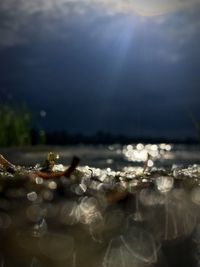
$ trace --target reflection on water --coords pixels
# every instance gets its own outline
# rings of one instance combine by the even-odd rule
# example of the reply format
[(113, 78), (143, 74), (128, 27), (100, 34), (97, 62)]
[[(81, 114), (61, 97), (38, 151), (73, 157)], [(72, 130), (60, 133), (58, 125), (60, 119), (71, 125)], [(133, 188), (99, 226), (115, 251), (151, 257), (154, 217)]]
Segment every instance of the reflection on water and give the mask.
[[(106, 146), (102, 145), (94, 146), (84, 146), (86, 145), (63, 147), (42, 147), (44, 148), (37, 147), (30, 149), (2, 149), (1, 153), (11, 161), (17, 164), (30, 166), (31, 165), (35, 165), (39, 162), (43, 162), (47, 152), (52, 151), (60, 155), (60, 163), (67, 164), (71, 159), (71, 155), (76, 155), (81, 159), (81, 163), (84, 167), (87, 165), (91, 167), (101, 168), (110, 168), (116, 170), (120, 170), (125, 167), (132, 166), (143, 166), (144, 162), (146, 162), (148, 157), (148, 163), (149, 167), (155, 166), (166, 167), (171, 167), (173, 165), (182, 166), (183, 165), (187, 166), (191, 164), (200, 164), (200, 146), (196, 145), (187, 145), (161, 144), (145, 144), (140, 143), (136, 144), (131, 144), (123, 146), (119, 144)], [(56, 170), (63, 171), (63, 164), (55, 165)]]
[(137, 162), (144, 162), (148, 160), (148, 156), (150, 156), (151, 159), (149, 159), (148, 166), (151, 167), (153, 166), (153, 162), (152, 160), (160, 159), (161, 158), (165, 159), (165, 157), (167, 153), (165, 152), (171, 151), (172, 147), (171, 145), (167, 144), (158, 144), (160, 145), (152, 144), (146, 144), (146, 145), (139, 143), (140, 144), (132, 145), (128, 145), (123, 147), (123, 153), (126, 158), (130, 161)]
[[(157, 145), (148, 145), (139, 144), (135, 145), (102, 147), (95, 149), (85, 147), (77, 149), (74, 154), (85, 154), (88, 165), (84, 164), (84, 156), (81, 165), (69, 178), (63, 177), (56, 180), (46, 180), (39, 177), (34, 178), (19, 172), (16, 176), (0, 171), (0, 237), (2, 241), (0, 247), (0, 264), (5, 267), (26, 267), (45, 267), (49, 266), (68, 267), (130, 267), (134, 266), (141, 267), (185, 266), (200, 267), (200, 176), (200, 165), (194, 163), (188, 167), (179, 165), (176, 156), (180, 151), (177, 147), (165, 144)], [(155, 165), (144, 170), (143, 164), (149, 159), (148, 154)], [(26, 151), (25, 154), (32, 155), (33, 159), (45, 151), (31, 152)], [(199, 152), (194, 149), (189, 149), (188, 156), (194, 155), (198, 158)], [(96, 159), (90, 163), (88, 154), (90, 151), (93, 156), (96, 152)], [(173, 158), (173, 167), (163, 162)], [(63, 170), (64, 165), (60, 164), (54, 167), (58, 170)], [(66, 155), (69, 151), (60, 149), (67, 160)], [(121, 164), (116, 168), (111, 168), (121, 160)], [(192, 164), (194, 157), (189, 157)], [(112, 159), (108, 165), (107, 158)], [(39, 168), (38, 164), (35, 169)]]

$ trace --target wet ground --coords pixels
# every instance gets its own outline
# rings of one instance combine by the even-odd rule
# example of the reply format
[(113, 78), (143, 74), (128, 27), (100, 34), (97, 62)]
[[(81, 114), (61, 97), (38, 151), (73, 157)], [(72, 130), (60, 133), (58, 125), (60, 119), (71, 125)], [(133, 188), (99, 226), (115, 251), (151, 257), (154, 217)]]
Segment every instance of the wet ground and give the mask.
[(52, 180), (46, 180), (39, 177), (33, 177), (29, 174), (40, 168), (39, 164), (33, 169), (28, 169), (21, 171), (14, 175), (0, 171), (0, 236), (1, 240), (0, 249), (0, 266), (41, 267), (53, 266), (57, 267), (86, 267), (90, 266), (117, 267), (158, 267), (162, 266), (200, 267), (200, 164), (200, 149), (196, 146), (175, 146), (167, 144), (151, 145), (136, 144), (124, 146), (116, 145), (107, 147), (103, 146), (93, 147), (84, 146), (61, 148), (40, 148), (15, 150), (5, 149), (1, 153), (14, 163), (28, 166), (43, 162), (47, 151), (52, 150), (60, 155), (59, 164), (55, 166), (55, 171), (61, 170), (70, 163), (72, 155), (78, 155), (81, 159), (81, 164), (69, 178), (63, 177)]

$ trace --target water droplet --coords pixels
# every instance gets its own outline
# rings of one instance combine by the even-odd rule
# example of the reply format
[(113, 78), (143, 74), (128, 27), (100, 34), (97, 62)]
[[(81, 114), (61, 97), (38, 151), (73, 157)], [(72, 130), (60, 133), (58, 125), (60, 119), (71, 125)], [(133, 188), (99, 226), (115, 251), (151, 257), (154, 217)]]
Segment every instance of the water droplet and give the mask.
[[(53, 168), (53, 171), (56, 171), (54, 172), (59, 171), (65, 171), (65, 169), (66, 169), (64, 165), (60, 164), (55, 164)], [(60, 157), (57, 155), (56, 159), (57, 159)]]
[(138, 227), (132, 226), (131, 226), (122, 238), (123, 243), (126, 248), (131, 252), (133, 257), (134, 257), (134, 260), (148, 264), (156, 263), (157, 261), (157, 253), (160, 248), (160, 243), (157, 243), (154, 238), (149, 232), (142, 229)]
[(113, 163), (113, 159), (107, 159), (106, 162), (108, 164), (112, 164)]
[(37, 223), (34, 225), (32, 233), (34, 237), (40, 237), (44, 236), (47, 232), (47, 224), (45, 219), (42, 219), (41, 222)]
[(83, 183), (79, 184), (78, 186), (76, 186), (74, 190), (77, 195), (82, 195), (86, 192), (87, 188), (88, 187), (84, 184)]
[(147, 165), (149, 167), (153, 167), (154, 163), (152, 160), (148, 160)]
[(33, 202), (37, 200), (37, 193), (35, 192), (31, 192), (27, 194), (27, 196), (28, 200)]
[(139, 194), (139, 199), (141, 203), (145, 206), (151, 206), (160, 205), (164, 204), (165, 200), (164, 196), (159, 193), (154, 191), (155, 190), (146, 189), (142, 189)]
[(135, 228), (125, 236), (126, 235), (122, 235), (111, 240), (107, 249), (103, 262), (103, 267), (117, 267), (144, 266), (144, 264), (151, 264), (157, 262), (157, 253), (158, 249), (155, 244), (153, 237), (145, 232)]
[(126, 267), (133, 266), (134, 263), (133, 258), (130, 251), (125, 247), (120, 236), (116, 238), (112, 239), (109, 244), (104, 258), (103, 261), (103, 267)]
[(138, 143), (136, 146), (137, 150), (141, 150), (144, 149), (144, 145), (142, 143)]
[(174, 182), (174, 178), (172, 177), (166, 176), (163, 176), (156, 178), (155, 183), (157, 187), (158, 191), (160, 191), (162, 193), (166, 193), (170, 191), (173, 187)]
[(134, 179), (132, 180), (127, 184), (128, 190), (130, 193), (135, 193), (136, 189), (138, 185), (138, 180)]
[(60, 218), (60, 222), (63, 224), (68, 225), (72, 225), (76, 223), (77, 223), (76, 211), (77, 207), (77, 203), (74, 201), (67, 201), (67, 203), (66, 201), (62, 207), (61, 206)]
[(52, 201), (54, 197), (53, 191), (52, 193), (51, 191), (47, 189), (48, 190), (43, 190), (42, 192), (42, 196), (44, 200), (48, 201)]
[(36, 184), (40, 184), (38, 185), (43, 184), (43, 178), (38, 177), (37, 176), (35, 180)]
[(93, 197), (84, 197), (79, 205), (77, 206), (76, 211), (77, 220), (84, 224), (89, 224), (93, 222), (96, 218), (98, 216), (99, 212), (97, 205), (98, 205), (97, 200)]
[(46, 112), (45, 110), (41, 110), (40, 112), (40, 116), (43, 118), (45, 118), (47, 113)]
[(58, 187), (57, 186), (56, 182), (52, 181), (51, 181), (48, 183), (48, 187), (53, 190), (54, 190)]

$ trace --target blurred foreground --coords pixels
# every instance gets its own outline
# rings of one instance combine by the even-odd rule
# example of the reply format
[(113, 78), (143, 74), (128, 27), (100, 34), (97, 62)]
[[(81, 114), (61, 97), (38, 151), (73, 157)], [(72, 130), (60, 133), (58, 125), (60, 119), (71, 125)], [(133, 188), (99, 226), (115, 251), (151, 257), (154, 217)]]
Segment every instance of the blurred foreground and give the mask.
[[(95, 266), (112, 267), (175, 266), (200, 267), (200, 164), (200, 153), (198, 147), (175, 146), (167, 144), (153, 145), (135, 144), (125, 146), (115, 145), (107, 147), (103, 146), (84, 146), (64, 148), (54, 147), (53, 150), (60, 155), (61, 159), (59, 163), (68, 164), (73, 153), (81, 158), (81, 165), (69, 178), (63, 177), (52, 180), (46, 180), (39, 177), (33, 178), (29, 173), (41, 168), (38, 163), (42, 163), (49, 148), (39, 148), (19, 150), (6, 149), (1, 153), (15, 164), (24, 164), (28, 166), (38, 164), (33, 168), (24, 168), (14, 175), (2, 169), (0, 173), (0, 237), (2, 241), (0, 247), (0, 265), (6, 267), (45, 267), (49, 266), (62, 267), (82, 267)], [(55, 165), (55, 171), (62, 171), (66, 167), (61, 164)]]

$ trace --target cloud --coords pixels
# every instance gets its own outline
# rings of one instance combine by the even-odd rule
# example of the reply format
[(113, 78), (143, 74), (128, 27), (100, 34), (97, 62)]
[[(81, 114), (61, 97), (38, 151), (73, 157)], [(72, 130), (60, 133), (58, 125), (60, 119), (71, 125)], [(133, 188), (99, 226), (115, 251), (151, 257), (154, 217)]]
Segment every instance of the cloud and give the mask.
[[(121, 127), (116, 119), (121, 113), (121, 104), (124, 96), (124, 105), (130, 114), (125, 114), (131, 123), (133, 115), (139, 113), (145, 114), (152, 110), (159, 111), (158, 103), (163, 106), (163, 98), (158, 101), (158, 91), (165, 91), (164, 100), (168, 97), (166, 109), (166, 120), (170, 117), (167, 110), (172, 110), (172, 99), (176, 98), (171, 94), (175, 91), (178, 97), (173, 105), (172, 118), (178, 109), (183, 113), (186, 105), (176, 106), (183, 99), (190, 99), (192, 107), (199, 109), (197, 85), (190, 84), (195, 74), (198, 78), (199, 61), (199, 29), (200, 25), (199, 10), (195, 5), (200, 1), (190, 0), (190, 4), (186, 1), (167, 0), (163, 1), (149, 0), (61, 0), (0, 0), (0, 47), (5, 48), (27, 43), (26, 48), (16, 47), (11, 54), (9, 49), (3, 52), (5, 60), (0, 65), (2, 69), (1, 76), (6, 85), (20, 94), (20, 90), (32, 102), (33, 98), (38, 99), (37, 94), (46, 90), (59, 107), (67, 106), (63, 117), (74, 112), (74, 103), (70, 100), (73, 98), (77, 99), (76, 92), (84, 89), (84, 98), (76, 100), (76, 105), (81, 107), (80, 110), (85, 110), (85, 103), (89, 104), (85, 114), (89, 117), (93, 109), (99, 111), (106, 101), (109, 107), (119, 107), (118, 113), (114, 110), (110, 110), (110, 122), (114, 121), (117, 128)], [(62, 97), (63, 105), (59, 105), (61, 90), (66, 90), (66, 96)], [(119, 101), (111, 103), (114, 95), (119, 95)], [(140, 108), (141, 102), (145, 108), (143, 112)], [(182, 114), (174, 118), (175, 123)], [(153, 105), (148, 106), (144, 99)], [(187, 93), (190, 89), (188, 95), (183, 96), (183, 92)], [(91, 122), (89, 118), (88, 125), (89, 129)], [(195, 82), (199, 85), (199, 77)], [(41, 97), (41, 104), (45, 100)], [(192, 102), (193, 97), (197, 103)], [(132, 99), (136, 99), (134, 105)], [(155, 98), (150, 97), (153, 93)], [(105, 97), (102, 101), (98, 100)]]
[(83, 11), (83, 8), (87, 8), (88, 6), (95, 5), (101, 6), (114, 12), (136, 12), (142, 15), (148, 16), (167, 13), (167, 12), (188, 7), (195, 5), (200, 3), (200, 0), (167, 0), (169, 1), (163, 0), (28, 0), (30, 1), (24, 0), (17, 0), (19, 1), (11, 0), (1, 0), (1, 8), (5, 11), (9, 11), (14, 8), (15, 12), (23, 12), (28, 14), (32, 14), (36, 12), (51, 12), (57, 10), (65, 12), (71, 5), (76, 5), (77, 12)]
[[(143, 24), (148, 28), (149, 18), (155, 29), (149, 29), (153, 36), (159, 36), (166, 44), (170, 44), (177, 41), (177, 50), (183, 45), (192, 39), (198, 30), (200, 25), (199, 14), (195, 13), (195, 10), (200, 10), (196, 5), (199, 6), (200, 0), (111, 0), (24, 0), (0, 0), (0, 36), (2, 36), (0, 43), (0, 49), (9, 47), (33, 41), (35, 37), (45, 38), (50, 40), (51, 36), (58, 39), (64, 37), (66, 41), (66, 35), (70, 34), (69, 26), (72, 21), (75, 24), (84, 21), (94, 25), (98, 29), (96, 22), (100, 16), (104, 19), (108, 17), (114, 18), (120, 15), (127, 16), (137, 17), (138, 23)], [(161, 51), (157, 54), (162, 58), (166, 58), (168, 62), (175, 62), (179, 61), (181, 57), (177, 51), (172, 51), (170, 57), (165, 51)], [(178, 17), (174, 16), (174, 11), (178, 12), (183, 10), (187, 10), (187, 12), (181, 12)], [(152, 20), (156, 23), (153, 25)], [(82, 16), (82, 20), (78, 19)]]

